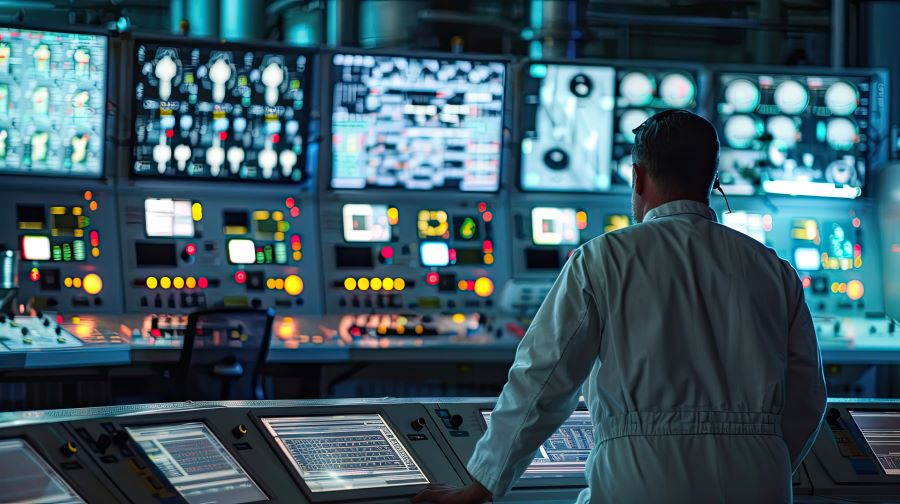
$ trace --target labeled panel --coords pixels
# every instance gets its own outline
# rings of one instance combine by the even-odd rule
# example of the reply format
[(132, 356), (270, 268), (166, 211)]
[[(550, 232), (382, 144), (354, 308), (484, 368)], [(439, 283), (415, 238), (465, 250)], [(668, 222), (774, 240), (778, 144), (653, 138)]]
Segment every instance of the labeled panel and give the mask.
[(0, 27), (0, 173), (100, 178), (103, 174), (106, 101), (106, 74), (108, 39), (105, 35), (28, 30)]

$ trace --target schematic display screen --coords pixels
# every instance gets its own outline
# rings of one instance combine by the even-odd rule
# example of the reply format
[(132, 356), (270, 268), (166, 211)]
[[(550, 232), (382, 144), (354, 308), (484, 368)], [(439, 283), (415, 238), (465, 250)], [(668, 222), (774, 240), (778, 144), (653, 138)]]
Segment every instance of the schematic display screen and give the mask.
[(108, 37), (100, 35), (37, 31), (0, 27), (0, 173), (86, 177), (100, 178), (103, 172)]
[(148, 458), (189, 504), (239, 504), (269, 500), (266, 496), (205, 424), (199, 422), (161, 425), (125, 428)]
[[(542, 478), (583, 476), (588, 457), (593, 446), (593, 428), (589, 411), (575, 411), (550, 438), (545, 441), (538, 451), (533, 461), (526, 470), (522, 478)], [(482, 415), (487, 425), (490, 425), (492, 411), (482, 411)]]
[(136, 84), (134, 89), (136, 104), (134, 160), (133, 173), (138, 176), (297, 182), (305, 179), (305, 140), (308, 129), (308, 70), (310, 62), (305, 52), (208, 44), (193, 44), (185, 46), (153, 41), (139, 41), (136, 45)]
[(613, 67), (546, 64), (531, 64), (523, 81), (524, 93), (523, 113), (524, 135), (521, 145), (522, 162), (521, 179), (522, 188), (528, 190), (569, 191), (600, 191), (609, 189), (611, 182), (613, 117), (616, 77)]
[(374, 187), (426, 190), (444, 188), (466, 191), (495, 191), (499, 189), (506, 65), (500, 62), (370, 55), (335, 54), (332, 61), (333, 85), (332, 128), (332, 187), (338, 189), (359, 189)]
[(31, 446), (21, 439), (7, 439), (0, 441), (0, 465), (3, 469), (0, 473), (0, 502), (7, 503), (38, 504), (61, 504), (80, 503), (85, 503), (54, 470), (35, 452)]
[(428, 484), (429, 480), (395, 433), (378, 413), (347, 415), (265, 418), (262, 422), (311, 492), (315, 493), (373, 488), (384, 488)]
[(859, 428), (886, 475), (900, 475), (900, 412), (892, 411), (851, 411), (850, 415)]
[(749, 74), (737, 72), (725, 72), (718, 75), (716, 81), (716, 125), (722, 136), (720, 163), (720, 180), (725, 188), (736, 194), (770, 193), (854, 198), (859, 195), (866, 181), (868, 167), (872, 160), (875, 143), (881, 134), (873, 124), (871, 115), (875, 101), (873, 79), (869, 77), (815, 75)]

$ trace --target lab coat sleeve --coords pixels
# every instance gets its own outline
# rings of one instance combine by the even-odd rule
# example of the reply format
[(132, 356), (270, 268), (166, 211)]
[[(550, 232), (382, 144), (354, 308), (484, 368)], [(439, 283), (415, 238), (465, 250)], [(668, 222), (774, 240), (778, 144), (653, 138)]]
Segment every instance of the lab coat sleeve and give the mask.
[(808, 453), (818, 433), (826, 405), (826, 389), (821, 358), (813, 322), (799, 279), (792, 267), (787, 266), (790, 271), (788, 287), (793, 306), (788, 307), (795, 312), (789, 329), (785, 403), (782, 421), (783, 434), (790, 453), (792, 470), (796, 470)]
[(586, 261), (582, 250), (578, 249), (571, 256), (547, 296), (518, 347), (507, 381), (493, 411), (487, 432), (479, 442), (467, 466), (471, 475), (497, 497), (503, 496), (526, 469), (540, 446), (569, 416), (577, 405), (580, 389), (598, 356), (602, 326), (596, 300), (599, 286), (592, 286), (585, 263), (592, 265), (590, 278), (598, 278), (599, 261)]

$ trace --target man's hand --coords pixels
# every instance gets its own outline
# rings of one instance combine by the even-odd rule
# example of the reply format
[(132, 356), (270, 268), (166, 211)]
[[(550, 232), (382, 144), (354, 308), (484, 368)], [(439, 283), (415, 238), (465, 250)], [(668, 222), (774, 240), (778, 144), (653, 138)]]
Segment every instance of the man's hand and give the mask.
[(416, 503), (453, 504), (480, 504), (489, 501), (492, 496), (490, 492), (477, 481), (474, 481), (464, 488), (458, 488), (446, 485), (433, 484), (429, 485), (412, 499), (411, 502)]

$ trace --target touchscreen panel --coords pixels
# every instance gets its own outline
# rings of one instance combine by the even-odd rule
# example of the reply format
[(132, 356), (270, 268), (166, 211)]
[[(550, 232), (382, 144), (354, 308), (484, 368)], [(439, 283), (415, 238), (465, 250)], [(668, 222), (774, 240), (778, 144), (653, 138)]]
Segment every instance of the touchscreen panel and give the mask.
[(66, 483), (24, 440), (18, 439), (0, 440), (0, 465), (3, 469), (0, 473), (0, 503), (45, 504), (54, 504), (85, 503)]
[(850, 410), (850, 415), (859, 428), (870, 448), (884, 471), (888, 475), (900, 475), (900, 411), (854, 411)]

